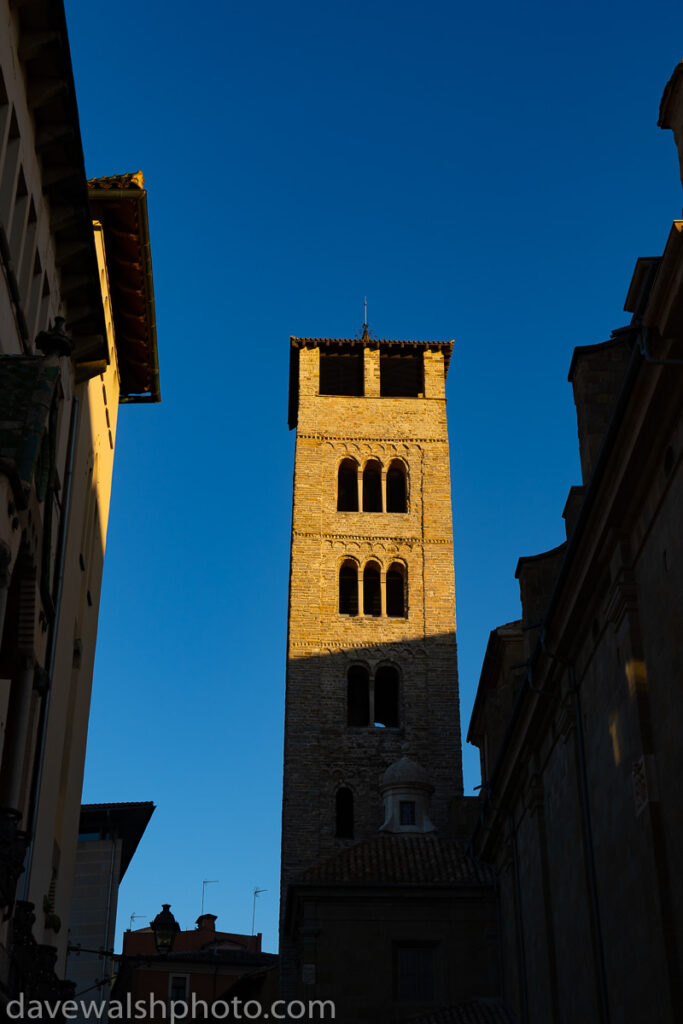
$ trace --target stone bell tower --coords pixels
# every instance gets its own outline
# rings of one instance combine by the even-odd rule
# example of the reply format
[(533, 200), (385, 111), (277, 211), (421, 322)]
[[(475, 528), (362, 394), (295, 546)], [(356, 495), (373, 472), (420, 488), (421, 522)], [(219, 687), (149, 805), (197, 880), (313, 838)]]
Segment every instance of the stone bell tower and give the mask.
[[(452, 526), (445, 383), (453, 342), (390, 341), (371, 338), (366, 328), (361, 339), (291, 338), (290, 427), (297, 429), (292, 525), (287, 662), (282, 853), (283, 914), (287, 887), (305, 869), (355, 842), (377, 834), (385, 820), (381, 786), (386, 769), (405, 755), (421, 764), (433, 788), (428, 817), (439, 835), (449, 835), (449, 804), (462, 793), (462, 779), (456, 649)], [(405, 798), (395, 810), (405, 829), (418, 828), (414, 803)]]

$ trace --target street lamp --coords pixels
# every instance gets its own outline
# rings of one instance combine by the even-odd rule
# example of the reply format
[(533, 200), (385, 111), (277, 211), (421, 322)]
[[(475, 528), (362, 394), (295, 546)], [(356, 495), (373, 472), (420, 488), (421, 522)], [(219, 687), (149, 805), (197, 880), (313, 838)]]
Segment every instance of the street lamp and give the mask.
[(162, 909), (150, 924), (154, 934), (156, 948), (159, 953), (168, 953), (171, 951), (176, 934), (180, 931), (180, 927), (170, 910), (170, 904), (163, 904)]

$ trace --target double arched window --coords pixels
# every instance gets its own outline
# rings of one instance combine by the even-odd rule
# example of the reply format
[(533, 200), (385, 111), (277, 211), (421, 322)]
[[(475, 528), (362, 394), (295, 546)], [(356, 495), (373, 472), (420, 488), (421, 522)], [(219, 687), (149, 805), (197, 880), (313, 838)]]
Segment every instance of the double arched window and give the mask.
[(344, 615), (355, 616), (359, 614), (359, 606), (364, 616), (402, 618), (407, 617), (407, 568), (403, 563), (397, 562), (391, 563), (384, 580), (380, 563), (372, 559), (368, 561), (359, 575), (359, 564), (353, 558), (343, 560), (339, 570), (338, 593), (338, 602), (339, 614)]
[(349, 668), (347, 675), (347, 726), (354, 727), (396, 728), (400, 725), (399, 704), (399, 671), (394, 665), (379, 666), (372, 677), (364, 665), (354, 665)]
[(360, 507), (364, 513), (406, 513), (408, 509), (408, 476), (406, 464), (399, 459), (393, 459), (389, 464), (384, 478), (384, 470), (380, 461), (373, 458), (366, 461), (361, 474), (359, 464), (354, 458), (344, 458), (338, 467), (337, 490), (337, 512), (358, 512)]

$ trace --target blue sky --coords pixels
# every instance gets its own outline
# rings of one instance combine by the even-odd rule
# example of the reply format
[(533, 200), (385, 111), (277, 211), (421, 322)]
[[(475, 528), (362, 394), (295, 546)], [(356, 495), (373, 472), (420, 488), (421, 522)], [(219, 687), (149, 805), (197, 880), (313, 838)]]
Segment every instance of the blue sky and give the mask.
[[(276, 949), (285, 639), (293, 441), (286, 424), (288, 335), (354, 336), (368, 295), (370, 325), (379, 337), (456, 339), (448, 387), (453, 484), (459, 659), (464, 734), (490, 628), (519, 616), (516, 558), (553, 547), (565, 537), (561, 514), (569, 487), (580, 482), (575, 416), (567, 372), (574, 345), (597, 343), (628, 319), (622, 307), (635, 259), (660, 252), (681, 205), (681, 186), (672, 135), (656, 127), (660, 95), (683, 49), (681, 3), (577, 3), (570, 5), (372, 2), (213, 3), (148, 0), (125, 13), (91, 0), (67, 0), (67, 10), (87, 170), (90, 177), (143, 169), (149, 194), (163, 404), (157, 407), (123, 407), (120, 417), (84, 792), (85, 802), (153, 799), (158, 807), (120, 891), (119, 933), (134, 912), (151, 919), (166, 901), (185, 928), (200, 912), (202, 879), (219, 879), (207, 889), (206, 907), (226, 930), (250, 931), (253, 887), (265, 888), (256, 916), (267, 950)], [(465, 752), (467, 790), (478, 783), (477, 755)]]

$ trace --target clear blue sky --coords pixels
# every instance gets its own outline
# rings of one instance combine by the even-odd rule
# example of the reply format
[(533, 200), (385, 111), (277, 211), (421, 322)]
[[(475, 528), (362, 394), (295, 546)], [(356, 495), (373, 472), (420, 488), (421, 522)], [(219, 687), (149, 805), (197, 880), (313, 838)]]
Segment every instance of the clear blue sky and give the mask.
[[(226, 930), (250, 931), (253, 886), (265, 887), (256, 918), (268, 950), (276, 949), (285, 639), (293, 440), (286, 426), (288, 335), (352, 336), (361, 326), (363, 296), (368, 295), (370, 325), (379, 337), (456, 339), (448, 389), (453, 481), (459, 656), (464, 733), (490, 628), (519, 616), (516, 558), (553, 547), (565, 537), (561, 513), (569, 486), (580, 482), (573, 401), (566, 377), (573, 346), (602, 341), (628, 318), (621, 310), (636, 257), (659, 254), (683, 201), (672, 134), (656, 128), (662, 87), (683, 53), (683, 10), (679, 2), (548, 4), (417, 2), (145, 2), (124, 11), (90, 0), (67, 0), (87, 171), (91, 177), (143, 169), (148, 187), (163, 401), (159, 407), (123, 407), (120, 418), (84, 793), (85, 802), (153, 800), (159, 805), (120, 892), (119, 929), (134, 912), (151, 917), (168, 901), (183, 927), (191, 927), (200, 909), (202, 879), (216, 879), (205, 904)], [(479, 782), (476, 753), (464, 754), (468, 791)]]

